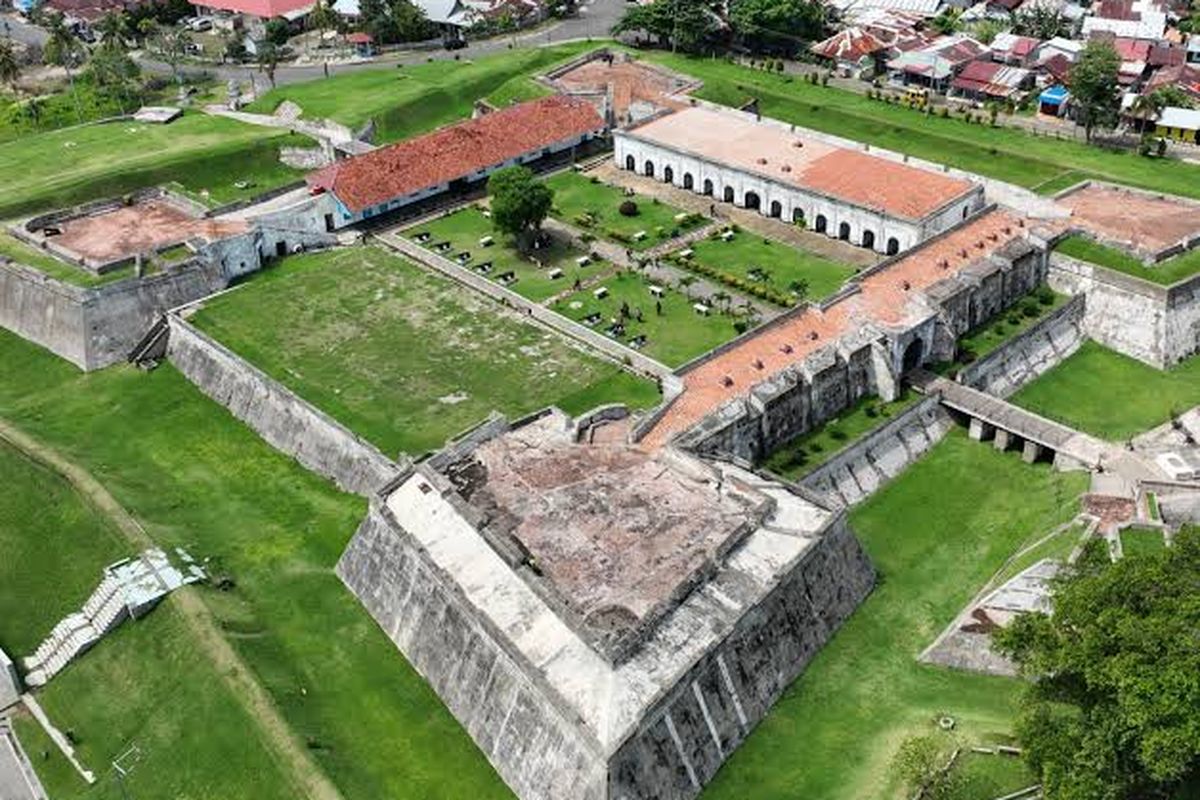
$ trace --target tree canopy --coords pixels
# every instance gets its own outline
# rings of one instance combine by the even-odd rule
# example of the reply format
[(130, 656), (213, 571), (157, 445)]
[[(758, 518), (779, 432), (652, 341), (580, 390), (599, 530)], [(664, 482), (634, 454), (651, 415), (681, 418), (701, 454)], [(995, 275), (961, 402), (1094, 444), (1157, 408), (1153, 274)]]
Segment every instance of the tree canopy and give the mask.
[(517, 237), (519, 246), (532, 233), (537, 231), (549, 213), (553, 203), (553, 190), (544, 183), (537, 180), (528, 168), (520, 166), (512, 166), (498, 170), (489, 177), (488, 190), (491, 197), (491, 211), (493, 223), (497, 230)]
[(750, 48), (757, 49), (774, 46), (790, 50), (798, 49), (807, 42), (823, 38), (826, 24), (826, 6), (816, 0), (735, 0), (730, 9), (730, 21), (735, 31)]
[(719, 19), (705, 0), (656, 0), (652, 3), (631, 5), (611, 31), (615, 34), (642, 31), (652, 36), (660, 44), (670, 44), (672, 48), (692, 52), (700, 51), (707, 40), (719, 30)]
[(1048, 800), (1138, 800), (1176, 798), (1200, 788), (1200, 528), (1178, 533), (1172, 547), (1153, 554), (1129, 556), (1112, 565), (1101, 542), (1093, 542), (1081, 560), (1054, 586), (1054, 615), (1026, 614), (995, 635), (996, 647), (1015, 661), (1030, 683), (1017, 729), (1031, 767), (1040, 774)]
[(1084, 48), (1070, 72), (1068, 82), (1079, 120), (1085, 127), (1086, 138), (1090, 142), (1095, 127), (1110, 128), (1116, 125), (1120, 108), (1120, 95), (1118, 77), (1120, 57), (1111, 43), (1104, 40), (1091, 40)]

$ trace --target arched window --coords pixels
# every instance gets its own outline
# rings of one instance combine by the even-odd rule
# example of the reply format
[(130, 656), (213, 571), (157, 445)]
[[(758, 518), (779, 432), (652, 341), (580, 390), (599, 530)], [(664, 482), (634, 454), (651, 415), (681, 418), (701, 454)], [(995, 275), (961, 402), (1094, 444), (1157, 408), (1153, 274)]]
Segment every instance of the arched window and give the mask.
[(782, 204), (778, 201), (771, 201), (769, 215), (774, 218), (778, 218), (782, 216)]
[(673, 183), (673, 169), (669, 166), (665, 166), (663, 173), (663, 181), (669, 183)]
[(851, 234), (851, 229), (849, 223), (843, 222), (839, 224), (838, 237), (840, 240), (849, 241)]
[(890, 237), (887, 242), (886, 251), (886, 255), (896, 255), (899, 251), (899, 241), (894, 237)]
[(683, 177), (683, 188), (689, 190), (694, 190), (694, 180), (692, 174), (686, 172)]
[(631, 171), (636, 171), (635, 159), (633, 155), (627, 155), (625, 161), (625, 169)]
[(757, 210), (761, 207), (761, 202), (758, 194), (751, 191), (749, 191), (744, 194), (743, 203), (743, 207), (747, 209)]
[(712, 196), (714, 192), (714, 188), (713, 183), (711, 179), (706, 179), (703, 184), (703, 194), (707, 196)]
[(922, 341), (919, 337), (912, 340), (907, 346), (902, 357), (902, 368), (903, 372), (908, 372), (920, 365), (921, 360), (923, 353), (923, 346)]
[(724, 188), (724, 192), (723, 196), (724, 202), (733, 203), (735, 198), (735, 193), (733, 187), (728, 186)]
[(652, 161), (646, 160), (644, 164), (644, 174), (649, 177), (653, 177), (655, 173), (654, 172), (654, 166)]
[(827, 220), (825, 216), (819, 213), (816, 218), (815, 225), (816, 232), (825, 233), (827, 229)]
[(869, 230), (863, 230), (861, 243), (864, 248), (874, 249), (875, 243), (875, 235), (873, 231)]
[(805, 221), (805, 215), (803, 209), (799, 207), (793, 209), (792, 219), (793, 223), (801, 223)]

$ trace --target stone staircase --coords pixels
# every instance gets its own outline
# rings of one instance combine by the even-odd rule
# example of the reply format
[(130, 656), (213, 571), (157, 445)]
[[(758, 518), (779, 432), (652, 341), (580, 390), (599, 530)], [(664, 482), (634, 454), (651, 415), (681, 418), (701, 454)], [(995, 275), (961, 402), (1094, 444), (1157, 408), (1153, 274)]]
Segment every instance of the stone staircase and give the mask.
[(70, 663), (127, 619), (140, 616), (166, 594), (183, 585), (205, 579), (205, 573), (183, 550), (176, 550), (183, 562), (182, 570), (173, 566), (163, 551), (152, 549), (135, 558), (119, 562), (106, 568), (101, 581), (79, 610), (68, 615), (57, 624), (32, 654), (24, 659), (25, 683), (32, 687), (43, 686)]

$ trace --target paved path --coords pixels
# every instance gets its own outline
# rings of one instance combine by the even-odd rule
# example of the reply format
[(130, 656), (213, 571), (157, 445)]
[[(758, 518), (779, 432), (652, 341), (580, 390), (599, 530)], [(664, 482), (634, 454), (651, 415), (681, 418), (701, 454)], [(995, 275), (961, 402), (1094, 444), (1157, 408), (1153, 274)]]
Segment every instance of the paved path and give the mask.
[[(319, 768), (278, 711), (270, 697), (225, 638), (210, 611), (194, 587), (184, 587), (172, 596), (178, 598), (177, 606), (201, 650), (212, 660), (214, 669), (257, 726), (258, 737), (278, 762), (282, 773), (292, 779), (294, 794), (314, 800), (342, 800), (340, 793)], [(141, 524), (126, 510), (88, 470), (5, 420), (0, 419), (0, 437), (35, 460), (60, 473), (98, 510), (111, 520), (130, 545), (139, 551), (157, 546)]]
[(46, 800), (46, 795), (19, 742), (5, 719), (0, 718), (0, 799), (5, 800)]

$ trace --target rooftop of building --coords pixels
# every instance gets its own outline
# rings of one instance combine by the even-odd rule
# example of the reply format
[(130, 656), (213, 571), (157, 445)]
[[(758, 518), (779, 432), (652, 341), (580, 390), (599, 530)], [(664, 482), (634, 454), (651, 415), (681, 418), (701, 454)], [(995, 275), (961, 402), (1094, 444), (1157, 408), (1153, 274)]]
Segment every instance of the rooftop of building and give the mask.
[(627, 135), (784, 183), (793, 185), (862, 207), (909, 219), (922, 219), (974, 189), (970, 182), (834, 145), (771, 120), (756, 120), (749, 115), (697, 106), (668, 114), (626, 131)]
[(691, 428), (729, 401), (746, 396), (754, 386), (804, 361), (809, 356), (847, 336), (868, 334), (874, 330), (915, 324), (934, 312), (923, 296), (926, 289), (977, 267), (1025, 239), (1024, 220), (1009, 212), (993, 209), (877, 268), (857, 282), (858, 292), (847, 293), (824, 308), (807, 305), (766, 325), (683, 374), (684, 389), (640, 443), (650, 450)]
[(591, 103), (581, 99), (554, 95), (515, 105), (351, 158), (339, 161), (308, 176), (307, 181), (312, 188), (332, 192), (342, 204), (355, 213), (396, 198), (441, 185), (566, 140), (604, 129), (604, 121)]
[(221, 10), (252, 15), (264, 19), (295, 16), (299, 12), (306, 11), (314, 5), (314, 0), (188, 0), (194, 5), (210, 9)]
[(640, 118), (638, 106), (643, 106), (647, 109), (679, 108), (687, 101), (678, 94), (694, 83), (691, 79), (633, 59), (621, 53), (599, 53), (592, 58), (553, 75), (551, 83), (566, 93), (603, 93), (611, 96), (612, 109), (618, 121)]
[[(1057, 203), (1071, 211), (1070, 225), (1083, 229), (1099, 239), (1122, 244), (1144, 255), (1153, 255), (1180, 242), (1200, 234), (1200, 205), (1177, 197), (1157, 195), (1129, 188), (1100, 183), (1090, 183), (1059, 197)], [(1193, 112), (1199, 120), (1200, 112)]]
[(1023, 68), (1011, 66), (992, 61), (980, 61), (969, 63), (952, 82), (953, 87), (960, 90), (979, 92), (993, 96), (1009, 96), (1020, 88), (1031, 75), (1030, 71)]

